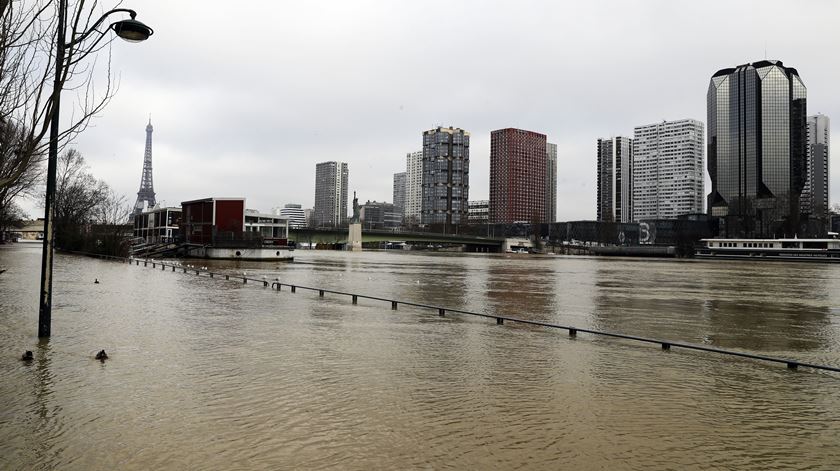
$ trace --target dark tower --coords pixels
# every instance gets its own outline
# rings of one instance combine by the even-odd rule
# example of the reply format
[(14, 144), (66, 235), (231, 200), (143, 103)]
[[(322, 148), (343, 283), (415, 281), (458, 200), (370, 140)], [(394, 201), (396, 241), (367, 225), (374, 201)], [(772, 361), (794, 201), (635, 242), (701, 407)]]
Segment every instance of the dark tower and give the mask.
[(153, 185), (152, 162), (152, 136), (153, 128), (150, 119), (146, 129), (146, 139), (143, 168), (140, 186), (137, 196), (136, 202), (134, 206), (134, 214), (139, 214), (144, 210), (144, 201), (148, 207), (153, 207), (156, 203)]
[(807, 91), (796, 69), (784, 66), (781, 61), (765, 60), (718, 71), (712, 76), (707, 95), (708, 127), (707, 156), (712, 188), (708, 198), (708, 213), (722, 223), (720, 235), (727, 237), (792, 237), (799, 233), (800, 197), (806, 183), (807, 141), (806, 108)]

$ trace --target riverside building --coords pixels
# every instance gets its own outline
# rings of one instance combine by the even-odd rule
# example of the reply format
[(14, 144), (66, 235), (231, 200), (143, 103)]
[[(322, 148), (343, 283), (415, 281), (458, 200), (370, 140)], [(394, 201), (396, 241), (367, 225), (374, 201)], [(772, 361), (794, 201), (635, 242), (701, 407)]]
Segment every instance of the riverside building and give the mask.
[(306, 227), (307, 225), (305, 210), (303, 209), (301, 204), (297, 204), (289, 203), (291, 204), (286, 204), (276, 212), (278, 215), (286, 217), (288, 219), (290, 228), (299, 228)]
[(681, 215), (702, 213), (704, 193), (703, 144), (704, 130), (703, 123), (692, 118), (673, 121), (666, 121), (634, 128), (632, 168), (632, 221), (655, 219), (674, 219)]
[(491, 131), (490, 172), (490, 198), (489, 215), (491, 223), (503, 223), (508, 224), (519, 221), (542, 222), (546, 221), (546, 189), (548, 164), (547, 163), (546, 136), (536, 132), (512, 128)]
[(818, 219), (823, 219), (827, 217), (829, 208), (830, 142), (830, 121), (828, 117), (820, 114), (807, 117), (807, 144), (806, 179), (801, 200), (802, 212)]
[(346, 162), (331, 161), (316, 164), (315, 204), (313, 214), (313, 221), (316, 226), (339, 226), (347, 220), (348, 194), (348, 166)]
[(546, 211), (546, 221), (550, 223), (556, 221), (557, 215), (556, 209), (557, 197), (557, 145), (552, 143), (546, 142), (547, 169), (546, 178), (546, 193), (545, 191), (546, 201), (545, 205)]
[(632, 140), (626, 137), (618, 136), (617, 137), (597, 139), (597, 179), (596, 214), (598, 221), (611, 222), (632, 222)]
[(469, 224), (489, 224), (489, 200), (475, 200), (468, 202), (468, 220)]
[(400, 214), (401, 220), (404, 215), (406, 200), (406, 172), (401, 172), (393, 174), (393, 203)]
[(438, 127), (423, 132), (421, 220), (423, 224), (443, 224), (447, 227), (456, 224), (468, 223), (469, 174), (469, 144), (470, 134), (462, 129), (450, 127)]
[(806, 101), (807, 90), (796, 69), (784, 66), (780, 60), (764, 60), (757, 62), (719, 70), (711, 78), (707, 94), (708, 130), (708, 169), (711, 179), (711, 192), (708, 196), (708, 213), (719, 219), (720, 234), (725, 237), (792, 237), (798, 233), (800, 213), (800, 197), (806, 181), (807, 150)]
[(422, 197), (423, 161), (423, 150), (412, 152), (406, 154), (405, 198), (404, 217), (405, 222), (413, 225), (421, 223)]

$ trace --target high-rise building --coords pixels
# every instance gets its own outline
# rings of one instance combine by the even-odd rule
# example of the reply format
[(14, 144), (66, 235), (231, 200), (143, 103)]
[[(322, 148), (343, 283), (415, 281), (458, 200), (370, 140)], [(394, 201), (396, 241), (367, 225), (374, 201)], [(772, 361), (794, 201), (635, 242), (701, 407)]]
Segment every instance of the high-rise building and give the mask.
[(393, 205), (398, 208), (398, 212), (402, 215), (404, 215), (406, 200), (406, 172), (400, 172), (393, 175)]
[(285, 204), (283, 208), (279, 208), (272, 212), (276, 214), (288, 218), (290, 228), (299, 228), (306, 227), (307, 225), (305, 210), (303, 209), (301, 204), (297, 204), (289, 203), (290, 204)]
[(632, 159), (632, 220), (637, 221), (649, 219), (673, 219), (681, 215), (703, 213), (704, 171), (703, 161), (704, 127), (702, 122), (690, 118), (635, 127), (634, 132)]
[(828, 117), (820, 114), (807, 117), (807, 136), (808, 140), (806, 170), (806, 180), (801, 199), (802, 212), (810, 215), (815, 218), (825, 218), (829, 207), (829, 182), (830, 168), (829, 164), (830, 152), (830, 121)]
[(448, 227), (454, 224), (466, 223), (468, 218), (469, 176), (469, 133), (459, 128), (436, 127), (423, 133), (423, 158), (421, 218), (423, 224), (444, 224)]
[(617, 136), (617, 137), (597, 139), (597, 191), (596, 212), (598, 221), (615, 222), (632, 222), (632, 139), (625, 137)]
[(421, 224), (422, 196), (423, 162), (423, 150), (412, 152), (406, 154), (406, 172), (404, 220), (410, 224)]
[(546, 221), (546, 174), (548, 169), (546, 143), (546, 136), (536, 132), (512, 128), (491, 131), (490, 172), (490, 196), (489, 215), (491, 223), (542, 222)]
[(721, 218), (720, 235), (727, 237), (792, 237), (798, 233), (801, 193), (805, 185), (807, 154), (806, 97), (807, 91), (797, 71), (775, 60), (765, 60), (718, 71), (711, 78), (707, 95), (708, 129), (708, 168), (712, 185), (708, 200), (708, 211), (711, 216)]
[(313, 214), (313, 221), (316, 226), (339, 226), (347, 220), (348, 196), (348, 165), (344, 162), (330, 161), (316, 164), (315, 204)]
[(546, 221), (551, 223), (556, 221), (557, 215), (557, 145), (552, 143), (546, 143), (547, 164), (546, 185)]

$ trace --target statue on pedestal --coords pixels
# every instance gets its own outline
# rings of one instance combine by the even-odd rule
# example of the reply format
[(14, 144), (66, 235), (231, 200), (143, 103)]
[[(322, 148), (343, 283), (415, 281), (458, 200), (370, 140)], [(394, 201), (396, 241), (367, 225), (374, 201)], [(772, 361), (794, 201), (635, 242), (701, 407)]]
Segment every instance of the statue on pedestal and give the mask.
[(348, 249), (354, 251), (362, 251), (362, 229), (360, 213), (360, 207), (356, 196), (356, 192), (354, 190), (353, 207), (353, 215), (349, 222), (348, 245)]
[(360, 214), (360, 207), (358, 203), (358, 200), (356, 196), (356, 192), (354, 190), (353, 207), (353, 215), (350, 220), (350, 224), (357, 224), (361, 223)]

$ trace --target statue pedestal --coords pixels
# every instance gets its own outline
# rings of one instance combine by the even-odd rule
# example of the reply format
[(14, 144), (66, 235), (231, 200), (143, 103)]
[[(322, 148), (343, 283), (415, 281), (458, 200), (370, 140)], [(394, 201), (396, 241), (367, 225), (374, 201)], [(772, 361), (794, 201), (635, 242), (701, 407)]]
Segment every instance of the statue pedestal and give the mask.
[(349, 225), (348, 244), (348, 250), (357, 251), (362, 251), (362, 225), (358, 223), (354, 223)]

